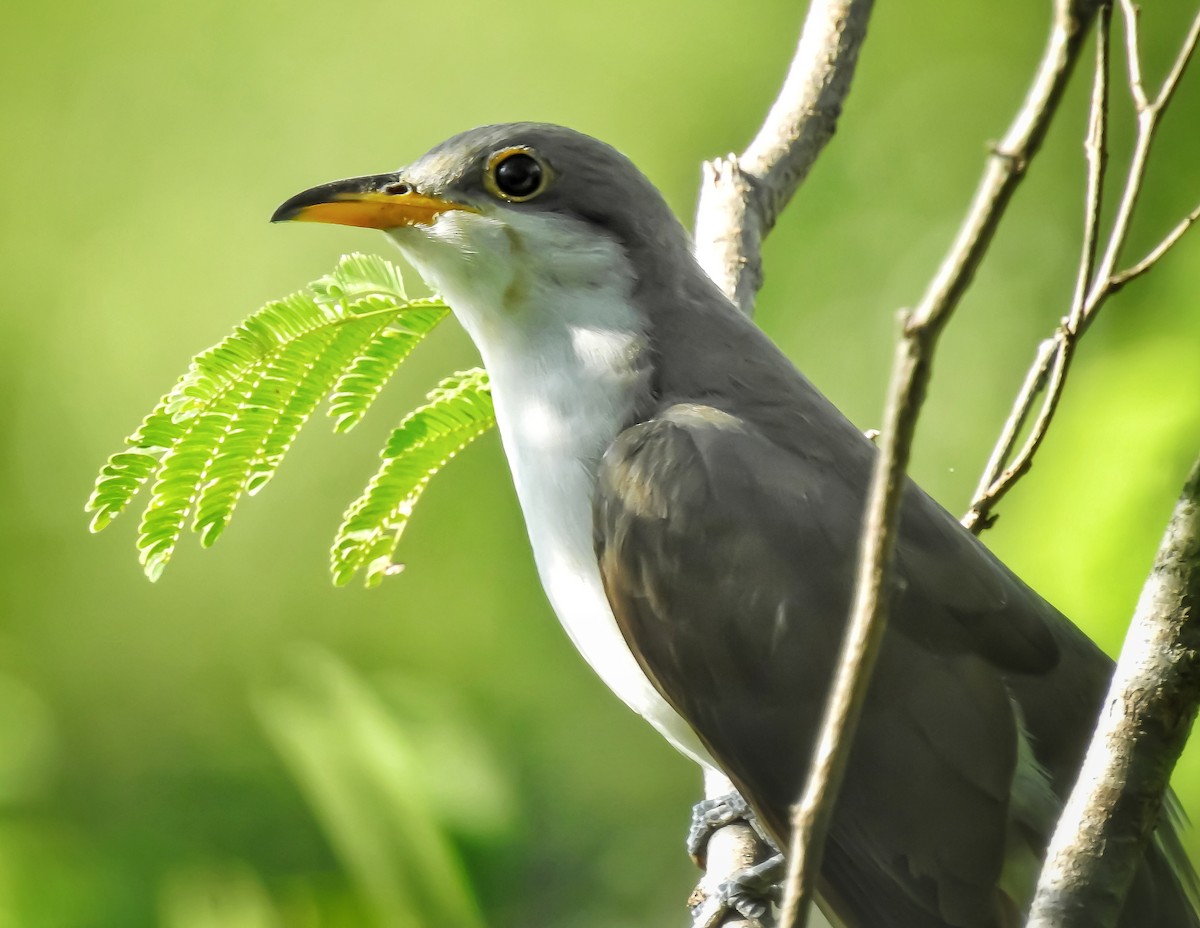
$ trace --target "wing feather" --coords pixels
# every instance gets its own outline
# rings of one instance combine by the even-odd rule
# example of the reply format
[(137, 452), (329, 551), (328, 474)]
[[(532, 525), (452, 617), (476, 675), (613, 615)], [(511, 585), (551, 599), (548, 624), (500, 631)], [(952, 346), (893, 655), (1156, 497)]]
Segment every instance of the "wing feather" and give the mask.
[[(889, 623), (832, 823), (822, 875), (823, 893), (847, 925), (904, 928), (1003, 928), (1020, 922), (1036, 867), (1063, 798), (1073, 783), (1111, 677), (1112, 663), (1085, 635), (1017, 578), (935, 501), (909, 483), (902, 504)], [(800, 416), (811, 454), (791, 431), (783, 444), (771, 440), (760, 425), (712, 406), (678, 402), (618, 436), (601, 463), (595, 497), (595, 541), (606, 591), (621, 630), (648, 676), (697, 733), (778, 840), (786, 837), (789, 806), (800, 792), (848, 614), (858, 536), (874, 448), (842, 420), (813, 410)], [(1198, 926), (1194, 874), (1181, 853), (1173, 821), (1165, 814), (1126, 903), (1121, 926)]]
[[(596, 544), (606, 588), (619, 624), (646, 672), (740, 785), (777, 838), (786, 835), (787, 808), (798, 794), (840, 644), (847, 608), (867, 467), (834, 470), (826, 460), (778, 448), (741, 419), (708, 407), (681, 403), (620, 435), (601, 465), (596, 497)], [(913, 925), (998, 925), (996, 890), (1007, 841), (1009, 795), (1017, 759), (1017, 721), (1000, 671), (1044, 672), (1056, 662), (1056, 644), (1037, 613), (1007, 616), (1019, 605), (1009, 573), (965, 548), (912, 505), (906, 505), (893, 619), (874, 679), (834, 822), (831, 880), (853, 860), (855, 888), (836, 894), (853, 898), (859, 924)], [(1015, 626), (1009, 637), (994, 630), (1007, 620)]]

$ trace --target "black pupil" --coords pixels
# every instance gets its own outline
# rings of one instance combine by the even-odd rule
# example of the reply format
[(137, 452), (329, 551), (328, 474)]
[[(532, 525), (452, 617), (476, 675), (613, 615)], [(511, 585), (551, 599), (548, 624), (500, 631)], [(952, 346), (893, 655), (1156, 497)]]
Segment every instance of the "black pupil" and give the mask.
[(536, 159), (527, 154), (517, 153), (504, 158), (495, 168), (495, 179), (497, 188), (505, 195), (513, 197), (526, 197), (536, 192), (540, 186), (543, 172), (541, 166)]

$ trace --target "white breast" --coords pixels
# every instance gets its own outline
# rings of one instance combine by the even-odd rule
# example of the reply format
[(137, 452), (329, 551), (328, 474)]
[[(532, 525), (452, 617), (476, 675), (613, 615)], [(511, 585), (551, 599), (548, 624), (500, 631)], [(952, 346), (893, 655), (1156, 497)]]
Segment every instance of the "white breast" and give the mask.
[(492, 376), (497, 416), (542, 584), (559, 619), (581, 654), (619, 698), (644, 717), (685, 754), (704, 764), (708, 759), (691, 730), (658, 693), (642, 671), (619, 630), (605, 595), (593, 547), (592, 502), (596, 464), (627, 418), (628, 408), (614, 402), (613, 384), (591, 372), (558, 375), (544, 369), (535, 379), (503, 360), (485, 361), (489, 369), (511, 372), (513, 377)]
[(617, 244), (578, 234), (570, 220), (540, 216), (506, 218), (505, 225), (477, 214), (448, 212), (428, 231), (398, 230), (395, 238), (408, 258), (445, 298), (474, 341), (490, 374), (498, 424), (543, 586), (558, 618), (584, 658), (618, 697), (657, 728), (678, 750), (710, 769), (715, 765), (690, 728), (653, 687), (623, 639), (604, 592), (593, 545), (592, 500), (599, 460), (631, 415), (644, 336), (639, 317), (630, 304), (632, 281), (625, 255)]

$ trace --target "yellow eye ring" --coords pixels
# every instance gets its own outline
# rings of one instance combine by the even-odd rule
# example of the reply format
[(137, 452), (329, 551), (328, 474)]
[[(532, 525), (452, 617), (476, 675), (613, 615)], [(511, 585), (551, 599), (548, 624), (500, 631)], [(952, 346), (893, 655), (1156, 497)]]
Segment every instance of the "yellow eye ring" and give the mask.
[(515, 146), (499, 150), (489, 157), (484, 174), (484, 184), (489, 193), (508, 202), (525, 202), (543, 193), (553, 176), (550, 168), (531, 148)]

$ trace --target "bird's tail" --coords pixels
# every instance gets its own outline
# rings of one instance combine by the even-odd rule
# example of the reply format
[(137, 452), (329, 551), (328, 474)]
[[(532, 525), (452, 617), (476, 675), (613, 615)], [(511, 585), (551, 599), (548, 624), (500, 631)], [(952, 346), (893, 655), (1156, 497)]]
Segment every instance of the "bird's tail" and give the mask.
[(1127, 898), (1120, 924), (1121, 928), (1200, 928), (1200, 881), (1181, 841), (1180, 832), (1186, 825), (1186, 817), (1175, 795), (1169, 791), (1164, 802), (1162, 819), (1143, 858)]

